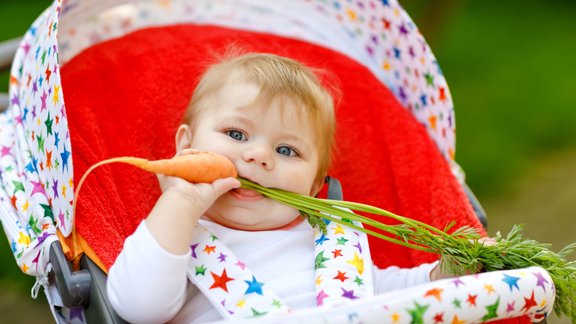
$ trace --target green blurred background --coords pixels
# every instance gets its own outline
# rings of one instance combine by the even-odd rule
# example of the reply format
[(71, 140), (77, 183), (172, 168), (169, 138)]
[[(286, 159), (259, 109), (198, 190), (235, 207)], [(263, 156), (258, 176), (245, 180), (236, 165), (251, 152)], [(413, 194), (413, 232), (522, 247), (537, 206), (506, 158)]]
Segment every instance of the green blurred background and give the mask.
[[(489, 233), (508, 232), (512, 224), (524, 223), (527, 237), (551, 244), (557, 250), (576, 239), (576, 1), (568, 0), (543, 1), (533, 0), (518, 1), (478, 0), (406, 0), (401, 2), (413, 18), (433, 50), (445, 74), (456, 107), (457, 133), (457, 160), (466, 172), (468, 183), (482, 203), (489, 217)], [(7, 240), (0, 237), (0, 311), (4, 322), (20, 322), (25, 315), (35, 322), (53, 322), (43, 295), (36, 302), (28, 296), (34, 281), (21, 273), (12, 257)], [(0, 3), (0, 41), (23, 35), (32, 22), (52, 1), (47, 0), (2, 1)], [(8, 73), (4, 72), (0, 74), (0, 91), (7, 91)], [(569, 322), (552, 318), (549, 323)]]

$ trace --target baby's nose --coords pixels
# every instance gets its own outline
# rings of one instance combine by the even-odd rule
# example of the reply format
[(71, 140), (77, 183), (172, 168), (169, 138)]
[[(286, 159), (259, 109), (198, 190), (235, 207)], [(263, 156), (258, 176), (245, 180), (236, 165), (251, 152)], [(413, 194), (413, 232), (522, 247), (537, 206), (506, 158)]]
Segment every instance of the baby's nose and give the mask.
[(254, 145), (248, 149), (244, 152), (243, 157), (244, 161), (260, 165), (266, 169), (272, 169), (274, 166), (273, 156), (273, 152), (269, 149), (263, 145)]

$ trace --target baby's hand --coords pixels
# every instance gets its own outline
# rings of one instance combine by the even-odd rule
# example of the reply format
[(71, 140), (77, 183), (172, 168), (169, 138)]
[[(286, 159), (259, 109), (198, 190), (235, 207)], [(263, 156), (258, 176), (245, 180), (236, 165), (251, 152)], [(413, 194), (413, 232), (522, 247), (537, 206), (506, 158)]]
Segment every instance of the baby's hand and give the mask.
[[(178, 177), (161, 175), (157, 175), (163, 195), (178, 195), (185, 201), (191, 203), (194, 207), (204, 211), (210, 207), (217, 198), (232, 189), (237, 188), (241, 185), (238, 180), (232, 177), (215, 180), (213, 183), (191, 183)], [(192, 154), (198, 151), (191, 149), (187, 149), (175, 154), (177, 155)]]

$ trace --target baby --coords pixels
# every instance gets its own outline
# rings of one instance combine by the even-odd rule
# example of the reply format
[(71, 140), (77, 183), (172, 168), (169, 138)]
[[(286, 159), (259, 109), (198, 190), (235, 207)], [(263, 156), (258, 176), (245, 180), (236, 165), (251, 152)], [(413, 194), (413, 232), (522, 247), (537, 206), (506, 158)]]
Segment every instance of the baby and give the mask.
[[(409, 269), (390, 268), (380, 269), (373, 267), (365, 234), (330, 222), (326, 236), (314, 230), (295, 209), (264, 197), (252, 190), (242, 189), (235, 178), (220, 179), (212, 183), (193, 184), (175, 177), (160, 177), (162, 193), (152, 211), (127, 240), (121, 253), (110, 270), (107, 285), (110, 301), (120, 316), (131, 322), (199, 322), (246, 317), (286, 312), (290, 310), (329, 304), (336, 304), (393, 290), (425, 283), (445, 276), (435, 262)], [(204, 74), (195, 90), (183, 121), (175, 136), (177, 154), (189, 154), (195, 150), (216, 152), (229, 158), (237, 168), (239, 176), (264, 186), (315, 196), (323, 186), (330, 164), (335, 128), (334, 99), (320, 83), (311, 69), (294, 60), (270, 54), (245, 54), (213, 65)]]

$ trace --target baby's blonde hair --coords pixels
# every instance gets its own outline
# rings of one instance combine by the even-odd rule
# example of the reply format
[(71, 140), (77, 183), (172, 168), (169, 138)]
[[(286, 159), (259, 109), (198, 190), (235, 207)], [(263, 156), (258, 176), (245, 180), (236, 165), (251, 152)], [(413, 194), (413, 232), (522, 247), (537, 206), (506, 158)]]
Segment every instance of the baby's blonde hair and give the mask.
[[(263, 53), (249, 53), (225, 60), (213, 65), (205, 72), (195, 89), (188, 108), (183, 117), (183, 123), (189, 124), (193, 129), (201, 111), (209, 108), (208, 99), (216, 95), (221, 88), (233, 78), (237, 81), (253, 82), (260, 87), (260, 93), (256, 99), (257, 103), (267, 103), (276, 98), (287, 98), (293, 100), (297, 103), (296, 107), (303, 111), (298, 112), (303, 118), (307, 117), (315, 133), (315, 142), (319, 150), (319, 168), (315, 181), (322, 181), (330, 166), (336, 126), (333, 97), (322, 85), (311, 68), (309, 68), (294, 60), (276, 55)], [(282, 109), (287, 109), (285, 104)]]

